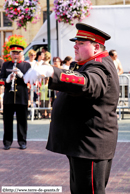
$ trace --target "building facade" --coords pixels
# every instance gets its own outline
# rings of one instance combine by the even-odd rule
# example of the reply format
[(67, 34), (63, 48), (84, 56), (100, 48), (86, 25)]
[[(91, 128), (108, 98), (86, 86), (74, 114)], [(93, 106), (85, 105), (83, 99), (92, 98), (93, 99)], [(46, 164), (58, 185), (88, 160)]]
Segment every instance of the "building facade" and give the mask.
[[(27, 31), (26, 31), (22, 28), (18, 30), (17, 29), (16, 23), (14, 21), (13, 23), (9, 21), (3, 9), (3, 5), (5, 1), (6, 0), (1, 0), (0, 3), (0, 56), (2, 56), (2, 51), (3, 45), (6, 40), (10, 35), (15, 34), (24, 36), (27, 41), (28, 44), (32, 41), (35, 36), (44, 22), (46, 18), (47, 2), (47, 0), (40, 0), (41, 12), (41, 17), (40, 21), (35, 24), (31, 23), (28, 23), (27, 27)], [(93, 6), (94, 5), (113, 5), (122, 4), (120, 5), (126, 4), (130, 4), (130, 0), (104, 0), (91, 0)], [(49, 0), (50, 6), (50, 11), (52, 11), (53, 5), (54, 0)]]

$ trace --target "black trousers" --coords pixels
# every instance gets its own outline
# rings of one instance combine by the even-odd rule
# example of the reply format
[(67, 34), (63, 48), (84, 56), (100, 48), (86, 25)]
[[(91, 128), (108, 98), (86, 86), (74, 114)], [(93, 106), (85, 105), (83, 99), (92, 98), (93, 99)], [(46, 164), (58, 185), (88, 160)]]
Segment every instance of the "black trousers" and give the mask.
[(4, 104), (3, 109), (3, 115), (4, 127), (3, 144), (6, 145), (10, 146), (12, 144), (13, 140), (13, 120), (14, 112), (16, 112), (17, 126), (17, 134), (18, 144), (21, 145), (26, 145), (27, 128), (27, 114), (28, 110), (27, 109), (27, 105), (13, 104)]
[(111, 160), (92, 160), (81, 158), (79, 158), (67, 156), (69, 160), (70, 168), (70, 186), (71, 194), (105, 194), (105, 188), (107, 184), (109, 177), (112, 162), (112, 158)]

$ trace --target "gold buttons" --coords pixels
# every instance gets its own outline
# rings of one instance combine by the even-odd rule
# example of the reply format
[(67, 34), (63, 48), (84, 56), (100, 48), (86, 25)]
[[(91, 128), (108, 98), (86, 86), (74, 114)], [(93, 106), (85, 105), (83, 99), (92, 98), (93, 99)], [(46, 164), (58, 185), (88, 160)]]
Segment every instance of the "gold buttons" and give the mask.
[(70, 78), (66, 78), (66, 81), (70, 80), (68, 79)]
[(72, 82), (76, 81), (74, 80), (76, 79), (72, 79)]
[(81, 79), (79, 79), (78, 82), (81, 82)]
[(76, 69), (79, 69), (79, 66), (76, 66)]

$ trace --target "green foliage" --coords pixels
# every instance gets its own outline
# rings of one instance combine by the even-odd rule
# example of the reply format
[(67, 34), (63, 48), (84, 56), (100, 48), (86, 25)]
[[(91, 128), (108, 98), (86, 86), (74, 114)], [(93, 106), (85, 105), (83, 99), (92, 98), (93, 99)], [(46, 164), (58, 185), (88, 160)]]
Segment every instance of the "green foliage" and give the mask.
[(3, 48), (3, 54), (4, 52), (3, 57), (4, 61), (11, 61), (12, 60), (10, 54), (10, 47), (9, 49), (10, 45), (14, 44), (23, 46), (25, 49), (27, 46), (27, 45), (26, 41), (24, 37), (20, 35), (11, 35), (13, 36), (9, 36), (6, 42), (4, 43)]

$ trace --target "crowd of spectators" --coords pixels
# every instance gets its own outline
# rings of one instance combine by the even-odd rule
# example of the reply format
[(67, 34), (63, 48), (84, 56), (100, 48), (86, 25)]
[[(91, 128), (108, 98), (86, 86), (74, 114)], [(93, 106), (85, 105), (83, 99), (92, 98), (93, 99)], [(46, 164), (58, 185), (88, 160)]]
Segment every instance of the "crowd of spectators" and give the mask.
[[(51, 108), (53, 104), (53, 102), (56, 96), (58, 91), (56, 91), (48, 90), (48, 83), (49, 79), (47, 78), (45, 78), (41, 80), (33, 86), (30, 86), (32, 85), (28, 84), (28, 106), (31, 107), (40, 107), (39, 111), (35, 111), (35, 117), (40, 115), (40, 118), (50, 118), (51, 116)], [(26, 61), (30, 63), (32, 68), (36, 68), (34, 67), (41, 65), (50, 65), (63, 69), (69, 69), (70, 64), (73, 60), (74, 59), (70, 56), (66, 56), (63, 60), (59, 57), (57, 56), (53, 57), (51, 65), (51, 53), (47, 51), (47, 49), (43, 47), (42, 50), (37, 52), (34, 50), (33, 49), (29, 50), (28, 55), (29, 59), (27, 60)], [(114, 59), (115, 54), (117, 59), (116, 51), (115, 50), (111, 50), (109, 53), (109, 54), (114, 62), (115, 58)], [(120, 71), (118, 73), (119, 75), (123, 73), (122, 67), (120, 64), (119, 68), (115, 67)], [(0, 56), (0, 72), (4, 61)], [(4, 90), (0, 91), (0, 96), (2, 96), (3, 91)], [(31, 92), (32, 90), (33, 92), (33, 97), (32, 99)], [(1, 107), (0, 108), (2, 108), (2, 103), (1, 103)], [(2, 102), (2, 99), (0, 99), (1, 102)], [(23, 59), (24, 61), (24, 57), (23, 55)]]
[[(31, 86), (32, 85), (28, 84), (28, 89), (29, 107), (40, 107), (38, 111), (36, 109), (35, 112), (35, 117), (39, 117), (39, 113), (40, 114), (40, 118), (50, 118), (51, 116), (51, 108), (53, 104), (53, 102), (58, 92), (59, 91), (48, 90), (48, 83), (49, 79), (47, 78), (43, 78), (45, 79), (39, 80), (39, 81), (35, 86)], [(74, 59), (70, 56), (65, 57), (65, 59), (63, 60), (59, 57), (53, 57), (52, 62), (54, 64), (51, 64), (51, 53), (46, 50), (43, 48), (42, 50), (37, 52), (32, 49), (28, 52), (28, 54), (29, 60), (27, 60), (31, 65), (32, 68), (35, 68), (36, 66), (43, 65), (51, 65), (60, 68), (69, 69), (70, 64), (73, 60)], [(33, 91), (33, 103), (31, 97), (31, 92), (29, 91)], [(28, 113), (31, 114), (31, 111)], [(31, 87), (32, 87), (34, 88), (32, 89)]]
[[(53, 104), (53, 102), (56, 96), (58, 91), (48, 90), (48, 83), (49, 79), (48, 78), (44, 78), (37, 83), (32, 86), (28, 83), (28, 107), (39, 107), (39, 110), (35, 110), (35, 114), (34, 116), (39, 118), (50, 118), (51, 116), (51, 108)], [(43, 65), (51, 65), (60, 68), (69, 69), (70, 64), (73, 60), (71, 56), (67, 56), (63, 61), (60, 57), (57, 56), (52, 58), (52, 65), (51, 62), (51, 53), (47, 51), (47, 49), (43, 47), (42, 50), (37, 52), (34, 50), (33, 49), (29, 50), (28, 55), (29, 59), (25, 61), (27, 61), (31, 66), (31, 68), (35, 68), (36, 66)], [(2, 110), (2, 98), (4, 91), (3, 87), (0, 87), (1, 91), (0, 92), (0, 107)], [(0, 72), (4, 61), (0, 56)], [(31, 116), (31, 111), (29, 111), (29, 116)], [(23, 60), (25, 60), (24, 57), (23, 55)]]

